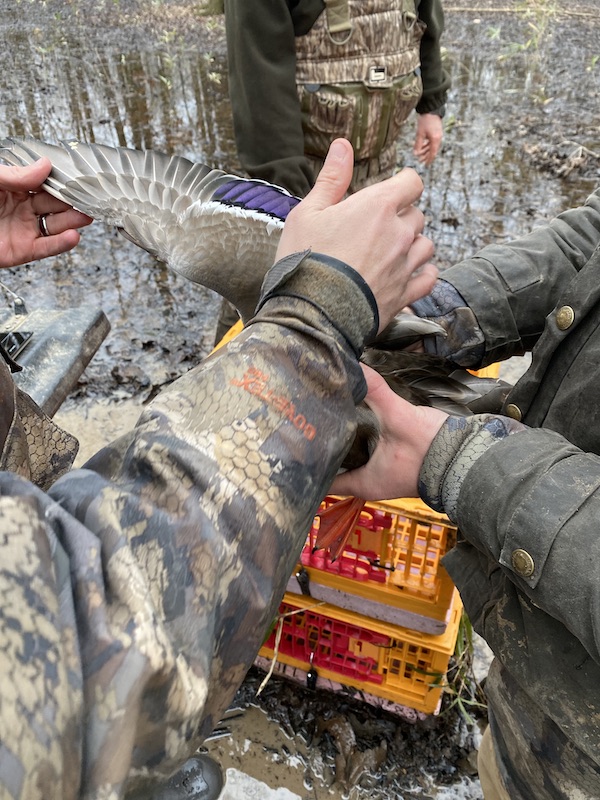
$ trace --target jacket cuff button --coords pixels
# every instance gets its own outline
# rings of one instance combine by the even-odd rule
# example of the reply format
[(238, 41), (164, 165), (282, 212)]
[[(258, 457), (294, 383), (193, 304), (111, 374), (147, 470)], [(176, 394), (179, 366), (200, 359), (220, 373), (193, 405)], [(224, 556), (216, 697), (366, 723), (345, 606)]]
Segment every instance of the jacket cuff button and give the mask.
[(506, 408), (506, 414), (511, 418), (519, 422), (521, 421), (522, 417), (522, 413), (520, 409), (517, 405), (513, 403), (509, 403)]
[(556, 311), (556, 323), (559, 330), (563, 331), (568, 329), (573, 324), (575, 316), (573, 308), (567, 305), (565, 305)]
[(517, 549), (512, 552), (511, 561), (514, 571), (520, 576), (526, 578), (531, 577), (535, 568), (534, 560), (528, 552), (522, 549)]

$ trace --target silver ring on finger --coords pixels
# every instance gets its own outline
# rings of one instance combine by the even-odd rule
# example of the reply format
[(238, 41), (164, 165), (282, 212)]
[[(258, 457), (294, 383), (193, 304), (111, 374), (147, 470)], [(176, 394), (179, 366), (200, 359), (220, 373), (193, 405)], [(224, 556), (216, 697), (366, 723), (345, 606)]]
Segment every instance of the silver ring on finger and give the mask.
[(41, 235), (45, 237), (51, 236), (47, 226), (47, 215), (43, 214), (38, 216), (38, 227)]

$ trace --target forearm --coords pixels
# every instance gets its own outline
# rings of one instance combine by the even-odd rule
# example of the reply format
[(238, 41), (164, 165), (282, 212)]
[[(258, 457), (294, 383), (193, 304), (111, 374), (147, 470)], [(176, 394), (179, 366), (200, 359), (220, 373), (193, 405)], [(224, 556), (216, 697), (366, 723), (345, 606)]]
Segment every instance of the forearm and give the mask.
[[(273, 618), (315, 512), (353, 436), (355, 403), (364, 393), (364, 382), (355, 354), (374, 325), (374, 315), (364, 293), (341, 273), (324, 290), (314, 277), (324, 266), (307, 264), (288, 279), (237, 338), (156, 398), (143, 414), (135, 430), (92, 458), (84, 469), (70, 473), (53, 485), (47, 518), (58, 538), (54, 557), (67, 569), (61, 592), (67, 598), (70, 574), (77, 629), (69, 618), (61, 623), (80, 652), (86, 702), (84, 742), (93, 742), (98, 761), (91, 757), (84, 780), (120, 784), (132, 768), (171, 770), (210, 732), (227, 706), (253, 660)], [(120, 753), (118, 766), (105, 756), (116, 747)]]
[[(600, 593), (596, 566), (600, 548), (596, 532), (600, 509), (600, 458), (580, 450), (552, 431), (531, 429), (505, 418), (473, 417), (446, 423), (434, 441), (424, 463), (421, 475), (423, 498), (438, 509), (445, 511), (458, 526), (464, 538), (493, 563), (497, 563), (511, 581), (540, 608), (565, 625), (583, 644), (594, 660), (600, 661)], [(453, 556), (451, 552), (447, 565), (452, 574)]]
[(12, 756), (0, 769), (0, 788), (21, 800), (42, 794), (46, 800), (75, 800), (85, 795), (118, 797), (133, 789), (145, 797), (159, 779), (180, 766), (218, 722), (250, 666), (271, 623), (317, 507), (353, 435), (355, 402), (364, 395), (364, 380), (355, 355), (377, 323), (372, 298), (356, 274), (310, 259), (290, 257), (270, 279), (271, 292), (252, 324), (231, 343), (174, 384), (147, 407), (134, 430), (97, 454), (84, 468), (66, 474), (45, 493), (14, 473), (0, 472), (0, 523), (4, 538), (0, 591), (5, 665), (14, 680), (0, 699), (0, 738)]

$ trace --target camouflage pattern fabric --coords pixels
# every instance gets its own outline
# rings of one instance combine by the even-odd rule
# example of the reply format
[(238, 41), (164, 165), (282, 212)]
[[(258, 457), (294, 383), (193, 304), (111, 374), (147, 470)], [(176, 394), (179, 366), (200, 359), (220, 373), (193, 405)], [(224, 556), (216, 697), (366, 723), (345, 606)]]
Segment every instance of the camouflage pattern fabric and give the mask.
[(334, 33), (330, 28), (331, 17), (327, 12), (320, 15), (308, 34), (296, 38), (296, 77), (301, 108), (306, 155), (320, 159), (325, 157), (332, 139), (338, 136), (348, 139), (354, 147), (356, 161), (362, 165), (360, 185), (366, 185), (390, 176), (397, 166), (396, 145), (402, 126), (419, 101), (423, 88), (420, 73), (420, 43), (425, 26), (418, 20), (414, 0), (347, 0), (349, 31)]
[(252, 662), (273, 619), (314, 514), (353, 436), (355, 402), (365, 394), (364, 380), (355, 356), (374, 322), (370, 306), (358, 284), (339, 272), (325, 288), (310, 278), (314, 259), (300, 257), (301, 265), (293, 279), (314, 292), (307, 300), (285, 296), (285, 277), (255, 319), (235, 340), (177, 381), (147, 407), (134, 430), (94, 456), (82, 469), (68, 472), (45, 492), (14, 472), (0, 472), (0, 527), (3, 543), (0, 577), (0, 666), (4, 678), (0, 696), (0, 798), (8, 800), (114, 800), (123, 796), (142, 797), (181, 765), (218, 722)]
[(53, 481), (69, 470), (78, 451), (78, 444), (75, 438), (58, 427), (31, 399), (14, 384), (7, 366), (0, 357), (0, 471), (10, 471), (23, 476), (42, 488), (47, 489)]

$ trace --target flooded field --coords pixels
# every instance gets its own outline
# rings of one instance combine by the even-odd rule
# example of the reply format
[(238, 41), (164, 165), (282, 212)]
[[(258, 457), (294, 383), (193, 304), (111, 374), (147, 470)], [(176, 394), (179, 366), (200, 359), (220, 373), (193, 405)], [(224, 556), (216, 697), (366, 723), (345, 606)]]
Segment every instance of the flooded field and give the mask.
[[(443, 152), (426, 171), (411, 160), (412, 120), (399, 149), (398, 164), (417, 167), (426, 184), (421, 206), (428, 217), (427, 234), (436, 242), (436, 261), (444, 268), (489, 243), (512, 239), (564, 209), (581, 203), (600, 181), (600, 11), (596, 0), (570, 4), (568, 13), (552, 13), (553, 2), (530, 2), (527, 17), (520, 2), (476, 0), (466, 7), (446, 2), (446, 58), (453, 77)], [(222, 18), (200, 16), (194, 0), (96, 0), (0, 0), (0, 137), (30, 135), (49, 140), (76, 137), (89, 141), (174, 152), (227, 170), (238, 171), (229, 106)], [(219, 300), (214, 294), (175, 275), (114, 232), (97, 223), (86, 230), (76, 251), (43, 263), (5, 271), (1, 279), (32, 308), (101, 305), (113, 329), (61, 413), (62, 423), (84, 436), (77, 424), (85, 420), (84, 456), (136, 416), (138, 405), (200, 360), (211, 349)], [(331, 735), (307, 755), (308, 730), (317, 713), (327, 718), (327, 702), (274, 683), (262, 705), (275, 719), (276, 737), (256, 709), (248, 727), (211, 748), (223, 763), (240, 768), (251, 762), (257, 778), (270, 775), (270, 786), (286, 786), (303, 800), (327, 798), (480, 798), (473, 767), (474, 735), (453, 712), (439, 718), (398, 723), (349, 704), (332, 703), (350, 722), (361, 753), (386, 737), (389, 752), (382, 771), (363, 771), (354, 790), (336, 781)], [(116, 402), (127, 402), (132, 413), (113, 414)], [(239, 699), (248, 703), (255, 681), (252, 677)]]

